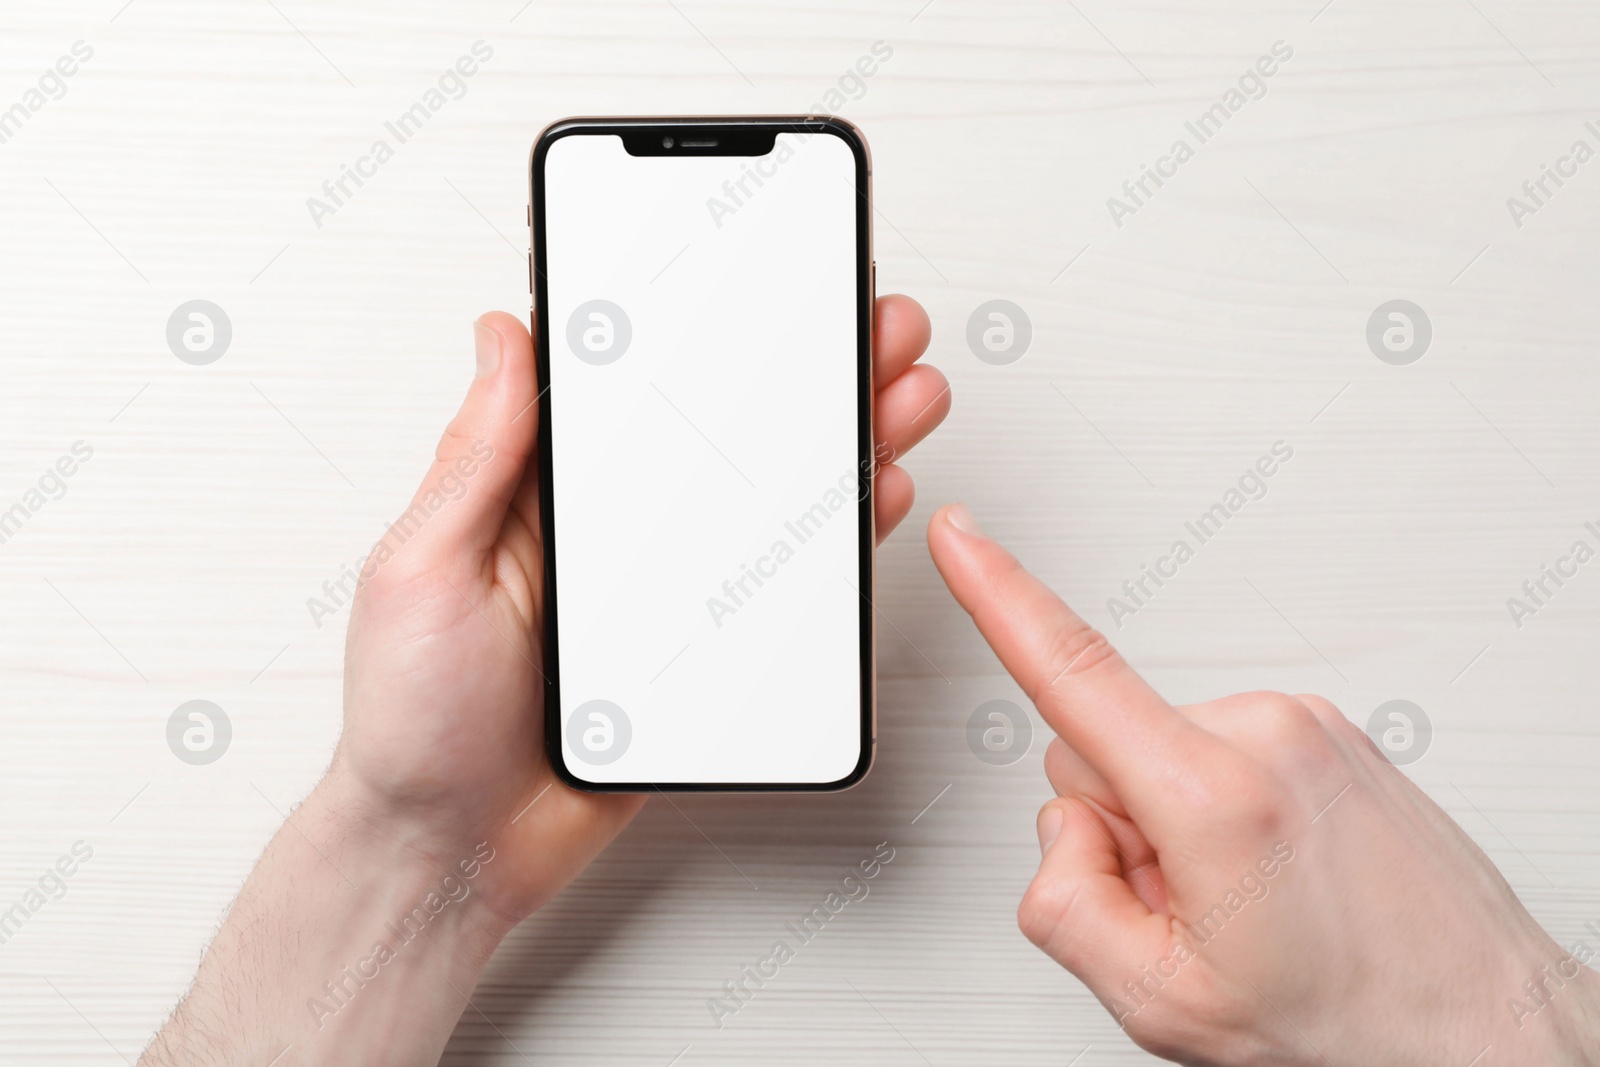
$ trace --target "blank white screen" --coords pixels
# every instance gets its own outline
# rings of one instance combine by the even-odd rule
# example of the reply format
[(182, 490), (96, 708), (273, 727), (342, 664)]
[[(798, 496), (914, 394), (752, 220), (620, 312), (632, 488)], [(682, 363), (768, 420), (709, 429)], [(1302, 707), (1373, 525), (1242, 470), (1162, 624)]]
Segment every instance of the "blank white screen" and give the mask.
[[(631, 157), (615, 135), (571, 135), (552, 143), (544, 163), (552, 424), (551, 428), (562, 738), (568, 765), (578, 777), (595, 782), (828, 784), (849, 775), (861, 756), (860, 535), (857, 478), (856, 168), (850, 147), (838, 136), (782, 134), (769, 157)], [(630, 735), (624, 747), (590, 716), (574, 723), (574, 711), (598, 699), (623, 709)], [(594, 362), (622, 332), (612, 309), (584, 309), (598, 299), (621, 309), (631, 336), (614, 362)], [(568, 339), (575, 312), (582, 330), (577, 348)]]

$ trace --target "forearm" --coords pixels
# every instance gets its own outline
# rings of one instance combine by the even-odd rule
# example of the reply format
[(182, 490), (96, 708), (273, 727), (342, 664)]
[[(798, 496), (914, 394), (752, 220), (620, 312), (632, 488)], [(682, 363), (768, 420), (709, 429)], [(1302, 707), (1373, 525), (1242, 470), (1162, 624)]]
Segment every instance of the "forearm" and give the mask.
[(402, 825), (364, 812), (332, 776), (321, 783), (276, 834), (244, 886), (204, 958), (192, 989), (139, 1062), (148, 1067), (230, 1064), (435, 1064), (488, 958), (507, 926), (476, 898), (475, 880), (494, 856), (490, 843), (465, 842), (455, 857), (422, 843)]

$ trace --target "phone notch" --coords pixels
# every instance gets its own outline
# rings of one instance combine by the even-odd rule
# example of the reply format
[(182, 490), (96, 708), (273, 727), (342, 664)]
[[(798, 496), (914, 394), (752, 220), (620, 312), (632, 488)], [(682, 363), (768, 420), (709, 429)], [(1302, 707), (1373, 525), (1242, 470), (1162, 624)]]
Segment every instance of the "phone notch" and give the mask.
[(625, 128), (619, 131), (627, 152), (634, 156), (766, 156), (774, 150), (777, 130), (769, 126), (765, 128), (732, 124), (710, 127), (698, 127), (675, 124), (670, 127), (646, 127)]

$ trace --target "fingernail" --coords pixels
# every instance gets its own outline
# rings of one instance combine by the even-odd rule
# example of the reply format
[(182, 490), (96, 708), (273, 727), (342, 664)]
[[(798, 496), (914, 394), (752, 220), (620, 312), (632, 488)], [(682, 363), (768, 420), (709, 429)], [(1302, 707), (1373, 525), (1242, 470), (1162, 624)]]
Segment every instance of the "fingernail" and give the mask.
[(1059, 806), (1053, 805), (1043, 811), (1038, 820), (1038, 830), (1041, 853), (1046, 853), (1059, 835), (1063, 822), (1063, 815)]
[(958, 529), (967, 534), (974, 536), (984, 536), (981, 529), (969, 509), (964, 504), (958, 503), (951, 506), (946, 513), (949, 522)]
[(477, 374), (480, 379), (496, 373), (501, 361), (501, 339), (498, 332), (488, 327), (480, 320), (474, 326)]

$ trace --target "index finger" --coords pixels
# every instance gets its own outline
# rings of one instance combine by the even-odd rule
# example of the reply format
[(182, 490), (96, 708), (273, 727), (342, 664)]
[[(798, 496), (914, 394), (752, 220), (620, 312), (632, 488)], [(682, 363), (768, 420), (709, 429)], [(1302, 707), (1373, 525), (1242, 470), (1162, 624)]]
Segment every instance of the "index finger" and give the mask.
[(1156, 815), (1176, 782), (1193, 778), (1213, 739), (1178, 713), (1123, 659), (1110, 643), (997, 543), (982, 534), (962, 504), (942, 508), (929, 523), (928, 541), (935, 564), (958, 602), (971, 614), (981, 633), (1053, 730), (1107, 780), (1137, 821), (1142, 814)]

